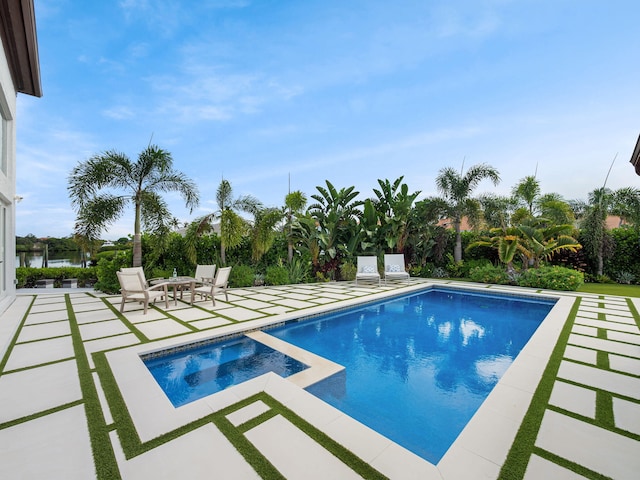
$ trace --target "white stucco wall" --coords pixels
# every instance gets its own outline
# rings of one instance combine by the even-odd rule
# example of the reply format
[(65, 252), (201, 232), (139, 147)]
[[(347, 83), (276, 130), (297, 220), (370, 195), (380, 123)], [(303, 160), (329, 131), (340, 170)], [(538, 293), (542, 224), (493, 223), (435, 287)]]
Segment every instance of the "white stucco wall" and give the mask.
[(0, 314), (12, 303), (16, 296), (15, 279), (15, 205), (16, 183), (16, 129), (15, 125), (16, 113), (16, 92), (8, 66), (4, 50), (0, 42), (0, 111), (4, 120), (2, 124), (3, 129), (2, 136), (2, 144), (0, 153), (6, 162), (6, 172), (0, 171), (0, 223), (2, 219), (2, 211), (4, 207), (4, 227), (0, 224), (0, 260), (5, 260), (0, 265)]

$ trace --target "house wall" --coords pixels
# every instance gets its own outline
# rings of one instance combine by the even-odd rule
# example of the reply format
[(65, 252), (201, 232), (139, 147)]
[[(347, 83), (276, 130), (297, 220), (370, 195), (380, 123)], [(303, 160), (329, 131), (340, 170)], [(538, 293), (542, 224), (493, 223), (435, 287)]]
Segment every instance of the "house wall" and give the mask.
[(15, 279), (15, 210), (16, 158), (16, 131), (15, 126), (17, 93), (10, 72), (4, 46), (1, 44), (0, 53), (0, 174), (0, 314), (12, 303), (16, 296)]

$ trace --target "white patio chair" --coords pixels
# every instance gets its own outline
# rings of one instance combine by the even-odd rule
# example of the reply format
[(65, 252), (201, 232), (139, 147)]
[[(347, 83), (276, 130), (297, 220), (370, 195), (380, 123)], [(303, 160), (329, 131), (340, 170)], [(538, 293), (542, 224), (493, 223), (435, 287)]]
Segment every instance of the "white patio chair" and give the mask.
[(378, 271), (377, 260), (377, 256), (357, 256), (357, 270), (356, 274), (355, 283), (357, 285), (359, 280), (377, 280), (380, 286), (380, 275)]
[(391, 280), (399, 280), (406, 279), (409, 284), (410, 277), (409, 273), (405, 271), (405, 263), (403, 254), (384, 254), (384, 262), (385, 266), (384, 271), (385, 285), (388, 279)]
[(215, 307), (215, 294), (220, 290), (224, 292), (226, 301), (228, 302), (228, 297), (227, 290), (229, 275), (232, 267), (226, 267), (218, 269), (218, 270), (212, 283), (203, 285), (199, 287), (194, 288), (194, 294), (199, 294), (205, 299), (210, 296)]
[(167, 283), (159, 284), (151, 287), (147, 287), (140, 272), (116, 272), (121, 288), (122, 300), (120, 308), (121, 313), (124, 309), (124, 305), (126, 301), (136, 301), (144, 304), (144, 314), (146, 315), (150, 301), (156, 302), (159, 299), (164, 298), (166, 308), (168, 308), (168, 300)]
[(163, 278), (162, 277), (158, 277), (148, 280), (146, 278), (145, 273), (143, 269), (143, 267), (121, 267), (120, 271), (124, 273), (138, 273), (141, 275), (144, 285), (148, 288), (152, 283), (153, 282), (157, 280), (163, 280)]
[(203, 265), (197, 264), (196, 269), (194, 277), (197, 283), (201, 285), (206, 284), (212, 284), (215, 276), (216, 265)]

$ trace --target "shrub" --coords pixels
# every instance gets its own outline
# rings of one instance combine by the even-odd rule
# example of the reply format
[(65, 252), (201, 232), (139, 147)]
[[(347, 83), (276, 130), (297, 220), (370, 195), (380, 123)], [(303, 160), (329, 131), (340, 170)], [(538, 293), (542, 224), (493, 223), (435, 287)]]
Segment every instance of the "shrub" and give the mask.
[(289, 278), (291, 283), (294, 284), (304, 283), (307, 281), (310, 271), (309, 265), (300, 257), (293, 257), (292, 261), (288, 265)]
[(37, 281), (43, 279), (54, 279), (54, 287), (62, 287), (62, 280), (73, 278), (77, 279), (79, 287), (93, 285), (97, 280), (97, 271), (95, 267), (81, 268), (83, 267), (53, 267), (45, 268), (23, 267), (16, 267), (17, 288), (32, 288), (36, 287)]
[(233, 288), (246, 287), (250, 287), (254, 285), (255, 273), (252, 267), (245, 265), (238, 265), (233, 267), (230, 273), (229, 280), (229, 286)]
[(635, 276), (633, 273), (626, 271), (622, 271), (617, 273), (616, 277), (616, 281), (621, 284), (630, 284), (635, 280)]
[(582, 272), (578, 272), (574, 270), (556, 266), (550, 267), (542, 267), (534, 269), (529, 269), (523, 272), (519, 279), (518, 284), (524, 287), (542, 288), (547, 289), (570, 291), (575, 291), (584, 281), (584, 276)]
[(505, 268), (498, 266), (494, 266), (490, 264), (487, 264), (475, 267), (470, 272), (469, 277), (472, 281), (481, 283), (498, 284), (503, 285), (510, 284), (511, 280)]
[(265, 276), (265, 285), (285, 285), (290, 283), (289, 274), (288, 269), (283, 266), (271, 266), (267, 268)]
[(447, 271), (443, 268), (441, 267), (434, 267), (432, 271), (432, 278), (446, 278), (448, 275)]
[(351, 281), (355, 280), (357, 271), (357, 267), (351, 262), (345, 262), (340, 266), (341, 278), (346, 281)]
[(127, 252), (104, 252), (109, 254), (114, 253), (116, 255), (109, 255), (101, 256), (96, 267), (97, 271), (97, 281), (95, 285), (96, 289), (108, 294), (112, 294), (119, 293), (120, 289), (120, 285), (116, 273), (118, 271), (123, 267), (129, 267), (132, 263), (132, 255), (131, 250)]

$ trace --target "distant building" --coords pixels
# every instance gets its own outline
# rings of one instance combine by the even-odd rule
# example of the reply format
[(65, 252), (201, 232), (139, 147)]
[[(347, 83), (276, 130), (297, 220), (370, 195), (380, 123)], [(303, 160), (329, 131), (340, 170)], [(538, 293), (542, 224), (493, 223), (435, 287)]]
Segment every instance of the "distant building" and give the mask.
[(0, 0), (0, 38), (2, 45), (0, 52), (0, 232), (0, 314), (14, 301), (16, 295), (15, 278), (15, 205), (21, 198), (16, 194), (16, 110), (17, 93), (21, 93), (38, 97), (42, 97), (34, 7), (34, 0)]

